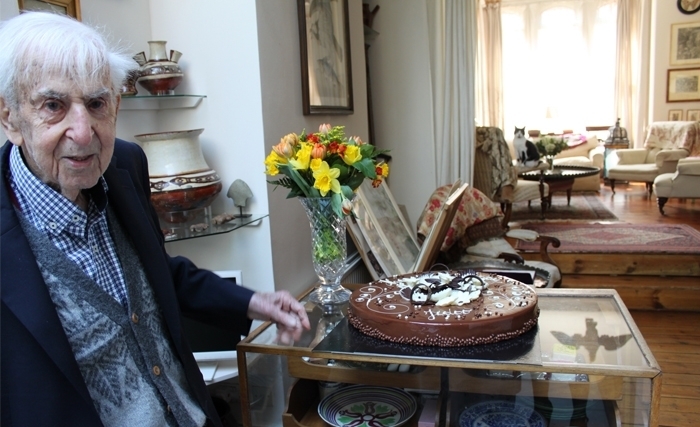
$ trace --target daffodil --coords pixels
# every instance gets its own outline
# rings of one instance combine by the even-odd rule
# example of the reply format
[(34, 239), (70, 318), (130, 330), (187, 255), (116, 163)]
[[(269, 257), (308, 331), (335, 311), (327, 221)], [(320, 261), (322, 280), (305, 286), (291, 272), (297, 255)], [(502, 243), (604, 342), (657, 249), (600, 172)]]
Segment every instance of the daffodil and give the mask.
[(327, 162), (323, 161), (317, 169), (312, 173), (315, 180), (314, 184), (314, 188), (318, 189), (324, 198), (329, 191), (336, 193), (341, 193), (341, 187), (338, 178), (341, 172), (336, 168), (330, 168)]
[(266, 158), (264, 163), (266, 167), (266, 174), (271, 175), (275, 175), (279, 174), (278, 165), (287, 163), (287, 159), (279, 155), (273, 150)]
[(302, 143), (301, 148), (296, 155), (296, 159), (289, 160), (289, 162), (295, 169), (300, 170), (308, 170), (311, 157), (312, 145), (307, 143)]

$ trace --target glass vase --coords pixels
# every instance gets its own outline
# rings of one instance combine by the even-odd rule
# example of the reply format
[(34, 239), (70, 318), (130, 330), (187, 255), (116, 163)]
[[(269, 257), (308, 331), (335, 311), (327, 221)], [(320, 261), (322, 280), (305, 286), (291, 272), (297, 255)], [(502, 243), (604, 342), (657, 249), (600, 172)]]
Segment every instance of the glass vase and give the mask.
[(346, 240), (346, 229), (344, 216), (338, 216), (333, 209), (330, 196), (321, 198), (299, 198), (306, 212), (310, 224), (312, 240), (312, 261), (320, 282), (310, 296), (311, 301), (322, 306), (331, 306), (344, 303), (349, 301), (350, 291), (343, 287), (340, 283), (342, 276), (345, 271), (347, 251)]
[(546, 158), (546, 160), (548, 164), (548, 169), (550, 170), (554, 170), (554, 155), (547, 155)]

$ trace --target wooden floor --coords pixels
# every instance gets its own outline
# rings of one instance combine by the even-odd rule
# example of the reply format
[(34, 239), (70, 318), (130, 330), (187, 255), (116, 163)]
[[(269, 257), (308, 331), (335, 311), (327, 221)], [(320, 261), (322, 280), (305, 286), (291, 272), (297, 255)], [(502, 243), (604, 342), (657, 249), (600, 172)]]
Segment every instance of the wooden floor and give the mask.
[[(665, 427), (700, 427), (700, 311), (691, 312), (647, 311), (632, 311), (633, 317), (663, 371), (661, 395), (660, 421), (659, 425)], [(634, 184), (628, 185), (616, 184), (616, 194), (612, 194), (606, 185), (601, 191), (600, 196), (605, 205), (614, 212), (620, 220), (631, 223), (689, 224), (700, 231), (700, 199), (680, 201), (672, 199), (665, 206), (665, 216), (661, 216), (654, 197), (649, 197), (643, 185)]]

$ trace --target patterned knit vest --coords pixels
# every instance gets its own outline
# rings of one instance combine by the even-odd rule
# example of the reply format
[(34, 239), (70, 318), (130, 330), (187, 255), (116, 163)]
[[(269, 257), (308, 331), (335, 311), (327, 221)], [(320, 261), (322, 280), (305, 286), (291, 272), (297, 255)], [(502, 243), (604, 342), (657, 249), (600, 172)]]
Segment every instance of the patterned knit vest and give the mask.
[(18, 212), (23, 230), (29, 241), (84, 380), (100, 418), (105, 426), (203, 426), (205, 415), (190, 392), (181, 363), (175, 355), (158, 306), (139, 259), (113, 212), (108, 210), (109, 226), (127, 283), (128, 311), (85, 273)]

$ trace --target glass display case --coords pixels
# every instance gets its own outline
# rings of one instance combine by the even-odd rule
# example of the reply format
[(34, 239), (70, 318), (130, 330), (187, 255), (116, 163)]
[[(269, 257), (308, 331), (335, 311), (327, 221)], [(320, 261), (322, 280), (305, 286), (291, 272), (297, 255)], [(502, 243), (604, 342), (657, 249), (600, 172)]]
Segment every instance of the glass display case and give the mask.
[[(661, 378), (660, 368), (619, 296), (615, 290), (538, 289), (540, 315), (537, 327), (522, 336), (498, 343), (452, 349), (429, 347), (404, 346), (363, 336), (346, 322), (346, 307), (325, 312), (302, 297), (312, 324), (311, 330), (303, 333), (299, 340), (291, 343), (278, 336), (275, 325), (266, 322), (238, 345), (240, 396), (244, 426), (327, 426), (317, 411), (321, 398), (347, 384), (360, 384), (401, 388), (416, 397), (417, 407), (406, 426), (418, 426), (421, 416), (428, 419), (428, 425), (471, 427), (488, 412), (511, 411), (517, 419), (519, 409), (527, 413), (526, 425), (547, 427), (582, 426), (656, 426)], [(429, 405), (431, 401), (435, 412), (428, 414)]]

